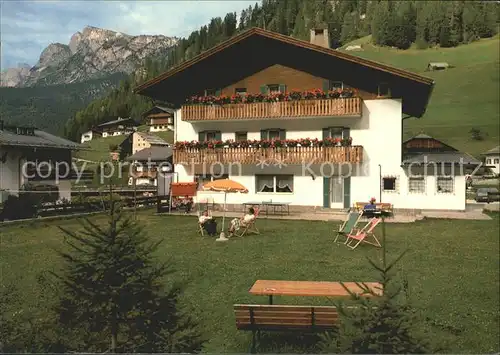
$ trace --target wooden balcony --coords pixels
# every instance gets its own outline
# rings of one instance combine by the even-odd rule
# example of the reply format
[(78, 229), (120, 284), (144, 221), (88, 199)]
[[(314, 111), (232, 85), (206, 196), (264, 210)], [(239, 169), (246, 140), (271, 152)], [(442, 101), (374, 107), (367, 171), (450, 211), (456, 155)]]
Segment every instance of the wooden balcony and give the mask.
[(325, 117), (342, 116), (347, 116), (360, 117), (362, 112), (362, 102), (361, 98), (357, 97), (353, 98), (323, 99), (293, 101), (248, 103), (206, 106), (207, 105), (185, 105), (181, 107), (183, 121), (231, 120), (246, 119), (290, 118), (293, 117), (312, 117), (321, 116)]
[(188, 148), (180, 150), (174, 150), (174, 154), (173, 158), (174, 164), (193, 165), (220, 163), (224, 164), (237, 163), (247, 165), (263, 163), (261, 161), (274, 162), (280, 162), (286, 164), (300, 164), (313, 162), (313, 164), (330, 163), (360, 163), (363, 159), (363, 146), (350, 146), (348, 147), (294, 147), (272, 148), (227, 148), (205, 149)]

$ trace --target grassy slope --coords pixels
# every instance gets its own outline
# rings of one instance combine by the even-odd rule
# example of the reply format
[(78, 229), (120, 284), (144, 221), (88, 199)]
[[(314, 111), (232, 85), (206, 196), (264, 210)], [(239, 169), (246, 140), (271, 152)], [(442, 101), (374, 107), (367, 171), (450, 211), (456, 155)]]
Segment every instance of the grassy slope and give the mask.
[[(89, 150), (83, 150), (76, 153), (74, 157), (78, 158), (93, 161), (106, 161), (110, 159), (109, 150), (109, 146), (113, 144), (119, 145), (127, 136), (123, 135), (121, 136), (111, 137), (94, 139), (89, 142), (87, 142), (83, 145)], [(169, 131), (163, 132), (156, 132), (152, 134), (157, 136), (161, 138), (170, 143), (173, 143), (173, 132)], [(147, 132), (147, 130), (144, 130), (144, 126), (140, 126), (139, 131), (143, 132)]]
[[(424, 132), (470, 154), (477, 155), (498, 145), (500, 125), (499, 118), (499, 37), (492, 39), (487, 39), (467, 45), (463, 45), (455, 48), (435, 48), (424, 50), (410, 49), (405, 51), (394, 49), (377, 47), (369, 44), (369, 37), (358, 40), (350, 44), (363, 44), (363, 51), (352, 51), (348, 52), (354, 55), (403, 68), (432, 78), (437, 82), (427, 111), (423, 118), (407, 120), (405, 124), (405, 134), (407, 138), (418, 133)], [(455, 67), (445, 71), (425, 72), (428, 62), (447, 62)], [(469, 130), (474, 127), (481, 130), (486, 135), (484, 141), (475, 141), (470, 138)]]
[[(334, 223), (303, 221), (269, 220), (263, 219), (258, 222), (261, 235), (251, 235), (224, 243), (217, 243), (211, 238), (202, 238), (197, 234), (195, 217), (173, 216), (154, 216), (150, 210), (137, 215), (151, 241), (162, 239), (163, 243), (157, 253), (160, 260), (170, 260), (177, 271), (175, 279), (188, 281), (182, 301), (201, 324), (202, 332), (208, 340), (205, 351), (241, 353), (247, 352), (252, 335), (236, 330), (232, 305), (236, 303), (267, 304), (267, 298), (249, 295), (248, 290), (257, 279), (359, 281), (373, 281), (377, 274), (367, 263), (366, 257), (377, 258), (381, 254), (372, 246), (362, 246), (353, 252), (342, 245), (334, 245), (332, 232)], [(422, 331), (426, 331), (428, 341), (446, 341), (446, 351), (453, 353), (481, 353), (498, 351), (499, 326), (498, 319), (499, 295), (498, 252), (499, 214), (492, 221), (456, 220), (426, 220), (409, 224), (387, 224), (388, 259), (392, 260), (407, 248), (411, 249), (397, 269), (408, 276), (411, 298), (420, 318), (428, 321), (417, 325)], [(59, 270), (62, 262), (53, 249), (65, 248), (59, 225), (75, 232), (81, 228), (74, 219), (54, 222), (38, 222), (9, 227), (0, 227), (2, 256), (0, 263), (4, 283), (14, 282), (22, 291), (18, 300), (25, 316), (29, 317), (32, 311), (42, 311), (55, 298), (36, 283), (38, 274)], [(299, 352), (297, 345), (291, 345), (291, 337), (280, 338), (278, 334), (270, 334), (261, 352)], [(324, 298), (276, 297), (275, 304), (331, 305), (333, 301)], [(106, 224), (104, 216), (92, 218)]]

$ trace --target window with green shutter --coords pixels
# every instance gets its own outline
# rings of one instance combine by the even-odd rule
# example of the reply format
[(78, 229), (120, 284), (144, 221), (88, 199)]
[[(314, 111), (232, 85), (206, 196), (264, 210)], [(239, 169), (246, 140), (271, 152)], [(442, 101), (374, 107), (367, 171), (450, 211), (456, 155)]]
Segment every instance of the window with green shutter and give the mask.
[(286, 93), (286, 85), (284, 84), (279, 84), (279, 91), (282, 93)]
[(282, 140), (286, 139), (286, 130), (282, 129), (268, 129), (266, 130), (261, 130), (261, 140), (267, 140), (278, 139)]
[(205, 92), (205, 96), (220, 96), (221, 94), (221, 89), (206, 89)]
[(323, 128), (323, 138), (338, 138), (345, 139), (350, 137), (350, 128), (346, 127), (326, 127), (328, 128)]
[(260, 93), (264, 95), (267, 95), (269, 90), (268, 85), (263, 85), (261, 86), (260, 87)]
[(219, 131), (202, 131), (198, 133), (199, 140), (200, 142), (217, 140), (221, 140), (221, 132)]

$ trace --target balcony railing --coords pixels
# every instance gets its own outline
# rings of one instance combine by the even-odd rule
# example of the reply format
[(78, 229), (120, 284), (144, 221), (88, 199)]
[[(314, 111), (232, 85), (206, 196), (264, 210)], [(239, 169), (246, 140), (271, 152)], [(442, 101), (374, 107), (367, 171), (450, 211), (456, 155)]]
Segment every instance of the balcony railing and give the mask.
[(310, 163), (317, 164), (329, 162), (330, 163), (360, 163), (363, 159), (363, 146), (349, 146), (347, 147), (293, 147), (271, 148), (256, 148), (251, 147), (245, 148), (224, 148), (206, 149), (188, 148), (180, 150), (174, 150), (174, 164), (194, 165), (219, 163), (224, 164), (236, 163), (249, 165), (262, 163), (263, 161), (272, 162), (280, 162), (286, 164), (295, 164)]
[(361, 98), (356, 97), (354, 98), (322, 99), (275, 102), (266, 102), (219, 105), (208, 106), (206, 105), (186, 105), (182, 106), (182, 120), (188, 121), (248, 119), (281, 118), (296, 117), (333, 116), (361, 116), (362, 106)]

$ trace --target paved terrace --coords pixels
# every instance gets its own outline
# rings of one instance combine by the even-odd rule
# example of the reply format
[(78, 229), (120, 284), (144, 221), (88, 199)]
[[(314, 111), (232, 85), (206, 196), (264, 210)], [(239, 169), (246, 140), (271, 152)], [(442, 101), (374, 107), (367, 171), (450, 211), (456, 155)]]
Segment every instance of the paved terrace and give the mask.
[[(386, 218), (386, 222), (391, 223), (409, 223), (428, 218), (451, 219), (474, 220), (491, 220), (492, 218), (483, 212), (483, 208), (490, 211), (500, 211), (500, 203), (494, 203), (488, 204), (472, 203), (467, 205), (466, 211), (462, 212), (448, 211), (425, 211), (415, 214), (408, 214), (395, 212), (394, 217)], [(259, 216), (259, 218), (294, 220), (338, 221), (345, 221), (346, 212), (338, 211), (327, 211), (315, 210), (310, 212), (295, 212), (291, 211), (289, 215), (270, 214), (266, 216), (264, 211)], [(240, 212), (226, 211), (226, 217), (241, 217), (243, 213), (243, 206)], [(213, 211), (212, 214), (217, 217), (221, 217), (223, 215), (222, 211)], [(173, 214), (182, 214), (182, 212), (173, 212)], [(197, 213), (191, 213), (193, 216)]]

